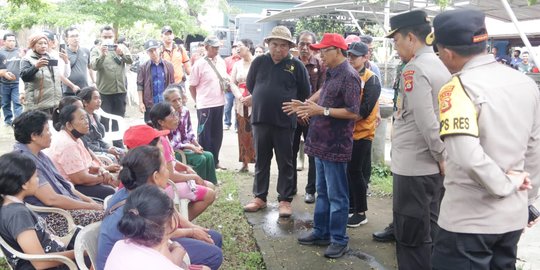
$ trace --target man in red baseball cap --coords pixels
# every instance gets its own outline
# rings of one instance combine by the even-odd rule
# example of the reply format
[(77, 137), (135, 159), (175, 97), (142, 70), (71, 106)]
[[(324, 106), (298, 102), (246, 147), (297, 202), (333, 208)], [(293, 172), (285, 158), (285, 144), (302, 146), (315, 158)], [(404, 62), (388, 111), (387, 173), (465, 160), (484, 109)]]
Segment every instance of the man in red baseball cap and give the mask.
[(326, 81), (322, 89), (305, 102), (296, 100), (284, 103), (284, 112), (295, 113), (304, 119), (311, 118), (310, 127), (305, 146), (305, 153), (315, 157), (317, 180), (317, 197), (314, 214), (314, 228), (312, 232), (297, 239), (300, 244), (325, 246), (329, 245), (324, 254), (328, 258), (338, 258), (344, 255), (348, 250), (348, 237), (346, 233), (349, 206), (347, 176), (347, 162), (350, 161), (353, 145), (352, 136), (354, 120), (358, 118), (360, 103), (360, 90), (361, 82), (358, 73), (347, 61), (346, 54), (348, 47), (342, 35), (326, 33), (320, 43), (309, 46), (321, 52), (322, 60), (328, 68)]

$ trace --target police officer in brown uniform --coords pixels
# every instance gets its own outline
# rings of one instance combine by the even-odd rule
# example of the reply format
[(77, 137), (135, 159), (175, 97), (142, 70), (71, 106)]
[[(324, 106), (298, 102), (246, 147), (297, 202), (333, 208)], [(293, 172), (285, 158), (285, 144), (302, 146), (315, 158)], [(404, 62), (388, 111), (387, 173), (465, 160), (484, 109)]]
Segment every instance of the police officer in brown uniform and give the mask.
[(515, 269), (517, 244), (528, 219), (528, 207), (537, 196), (540, 183), (540, 94), (533, 80), (510, 67), (497, 63), (494, 57), (486, 52), (488, 36), (485, 25), (485, 15), (478, 10), (462, 9), (442, 13), (434, 19), (434, 36), (441, 60), (453, 74), (452, 79), (439, 92), (441, 134), (448, 154), (446, 174), (444, 184), (446, 191), (442, 201), (439, 220), (440, 230), (434, 241), (433, 269)]
[(394, 46), (401, 59), (408, 64), (402, 70), (392, 135), (391, 166), (393, 174), (393, 214), (395, 230), (397, 261), (400, 270), (407, 269), (418, 270), (431, 268), (432, 239), (438, 228), (436, 223), (438, 217), (440, 201), (443, 190), (444, 158), (445, 152), (444, 146), (439, 136), (439, 129), (437, 95), (440, 89), (450, 78), (450, 73), (435, 54), (432, 47), (425, 44), (425, 38), (432, 30), (426, 13), (420, 9), (392, 17), (390, 21), (392, 30), (388, 36), (394, 38)]

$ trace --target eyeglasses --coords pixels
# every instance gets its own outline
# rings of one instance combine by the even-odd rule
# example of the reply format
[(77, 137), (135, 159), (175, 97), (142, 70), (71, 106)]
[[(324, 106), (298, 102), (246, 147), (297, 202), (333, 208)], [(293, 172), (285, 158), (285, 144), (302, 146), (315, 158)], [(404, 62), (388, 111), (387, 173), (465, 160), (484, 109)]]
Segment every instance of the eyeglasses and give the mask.
[(312, 43), (306, 42), (302, 42), (298, 43), (299, 48), (300, 47), (304, 47), (305, 46), (309, 47)]
[(364, 55), (360, 56), (352, 55), (354, 54), (348, 54), (347, 58), (353, 60), (355, 60), (359, 58), (364, 57)]
[(69, 35), (68, 38), (77, 38), (80, 36), (77, 34), (75, 35)]
[(328, 48), (320, 49), (321, 54), (322, 53), (326, 53), (325, 54), (330, 51), (335, 50), (337, 50), (337, 48), (333, 47)]

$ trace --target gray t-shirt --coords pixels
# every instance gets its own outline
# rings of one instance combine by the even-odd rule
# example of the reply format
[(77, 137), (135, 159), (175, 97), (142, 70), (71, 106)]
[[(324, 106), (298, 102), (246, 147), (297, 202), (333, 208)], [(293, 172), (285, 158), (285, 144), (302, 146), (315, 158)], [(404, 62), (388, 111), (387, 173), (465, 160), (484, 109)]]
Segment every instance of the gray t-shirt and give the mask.
[[(71, 74), (68, 78), (71, 82), (80, 87), (81, 89), (88, 86), (88, 67), (90, 59), (90, 53), (88, 49), (80, 47), (75, 53), (71, 49), (67, 48), (66, 49), (70, 61), (71, 69)], [(71, 88), (64, 85), (63, 89), (71, 91)]]
[(10, 84), (19, 83), (20, 65), (21, 58), (19, 54), (19, 48), (15, 48), (12, 50), (7, 50), (6, 48), (2, 48), (0, 49), (0, 53), (5, 59), (5, 68), (16, 76), (16, 79), (11, 81), (4, 78), (0, 78), (0, 82)]
[[(59, 252), (65, 250), (65, 248), (57, 242), (51, 238), (46, 228), (46, 224), (44, 219), (40, 217), (29, 209), (24, 204), (18, 203), (11, 203), (0, 208), (0, 234), (5, 241), (12, 247), (18, 251), (22, 251), (22, 249), (19, 245), (16, 240), (19, 234), (28, 230), (35, 230), (39, 241), (45, 253)], [(29, 261), (15, 258), (6, 250), (2, 248), (3, 251), (8, 261), (13, 268), (17, 270), (27, 270), (35, 269)], [(65, 266), (60, 266), (52, 269), (69, 269)]]

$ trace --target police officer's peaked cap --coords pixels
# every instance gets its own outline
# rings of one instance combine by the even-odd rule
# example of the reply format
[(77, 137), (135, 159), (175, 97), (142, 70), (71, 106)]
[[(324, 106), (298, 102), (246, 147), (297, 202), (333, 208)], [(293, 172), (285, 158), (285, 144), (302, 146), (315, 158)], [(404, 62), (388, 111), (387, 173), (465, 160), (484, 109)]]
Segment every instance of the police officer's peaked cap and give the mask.
[(452, 46), (470, 45), (488, 40), (488, 36), (485, 24), (485, 14), (479, 10), (471, 9), (459, 9), (457, 10), (447, 11), (436, 16), (433, 22), (435, 43)]
[(391, 29), (386, 38), (392, 38), (396, 34), (399, 29), (406, 27), (427, 24), (430, 22), (425, 11), (421, 10), (414, 10), (409, 12), (397, 15), (390, 18), (390, 23)]

